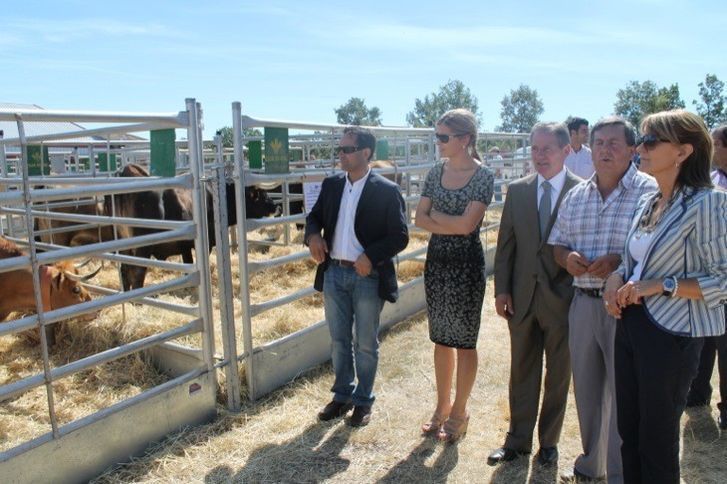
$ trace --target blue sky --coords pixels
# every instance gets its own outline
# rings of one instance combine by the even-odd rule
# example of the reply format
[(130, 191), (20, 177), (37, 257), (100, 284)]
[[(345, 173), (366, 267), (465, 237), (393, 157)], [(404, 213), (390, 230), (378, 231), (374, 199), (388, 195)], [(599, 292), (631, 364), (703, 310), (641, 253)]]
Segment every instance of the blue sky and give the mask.
[(231, 124), (230, 102), (242, 101), (245, 114), (262, 118), (336, 122), (333, 110), (354, 95), (381, 109), (384, 125), (404, 125), (406, 113), (413, 109), (415, 99), (437, 90), (450, 79), (462, 80), (478, 98), (483, 128), (491, 130), (499, 123), (500, 99), (521, 82), (537, 89), (545, 105), (543, 120), (562, 120), (570, 114), (581, 115), (592, 121), (612, 112), (617, 90), (632, 80), (652, 80), (661, 86), (677, 82), (689, 109), (707, 72), (727, 82), (727, 62), (723, 51), (727, 9), (721, 1), (638, 0), (595, 2), (380, 1), (360, 2), (223, 2), (151, 1), (97, 2), (28, 0), (3, 4), (0, 37), (0, 64), (4, 71), (0, 101), (38, 104), (49, 109), (148, 111), (175, 111), (183, 109), (185, 97), (196, 97), (203, 105), (207, 137), (220, 127)]

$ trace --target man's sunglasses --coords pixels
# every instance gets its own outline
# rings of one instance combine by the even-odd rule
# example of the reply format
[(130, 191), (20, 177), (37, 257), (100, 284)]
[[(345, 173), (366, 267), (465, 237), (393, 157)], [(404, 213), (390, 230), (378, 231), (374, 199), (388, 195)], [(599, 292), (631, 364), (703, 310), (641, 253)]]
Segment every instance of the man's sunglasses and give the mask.
[(451, 135), (445, 134), (435, 133), (435, 137), (436, 137), (438, 141), (445, 144), (449, 142), (451, 138), (465, 136), (460, 134)]
[(645, 149), (650, 150), (654, 148), (658, 144), (662, 142), (670, 142), (667, 140), (663, 140), (652, 134), (646, 134), (638, 138), (636, 142), (636, 146), (643, 145)]
[(342, 152), (346, 154), (351, 154), (360, 150), (364, 148), (356, 146), (355, 146), (339, 146), (334, 149), (335, 154), (339, 154)]

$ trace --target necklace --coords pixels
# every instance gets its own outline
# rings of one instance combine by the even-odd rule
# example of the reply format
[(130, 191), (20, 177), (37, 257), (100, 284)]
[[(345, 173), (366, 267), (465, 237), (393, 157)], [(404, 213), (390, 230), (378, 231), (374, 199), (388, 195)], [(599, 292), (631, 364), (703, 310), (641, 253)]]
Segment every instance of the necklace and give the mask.
[(656, 218), (654, 215), (658, 202), (664, 196), (660, 193), (657, 193), (647, 209), (644, 212), (639, 222), (639, 227), (634, 237), (638, 239), (642, 237), (641, 236), (649, 234), (654, 231), (659, 222), (668, 211), (678, 196), (679, 190), (676, 189)]

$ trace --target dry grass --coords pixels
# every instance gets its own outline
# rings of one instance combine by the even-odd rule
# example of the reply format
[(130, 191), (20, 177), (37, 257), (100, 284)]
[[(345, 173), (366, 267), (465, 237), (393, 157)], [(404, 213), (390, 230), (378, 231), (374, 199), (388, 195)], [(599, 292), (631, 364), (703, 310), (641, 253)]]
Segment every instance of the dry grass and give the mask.
[[(485, 464), (488, 452), (501, 445), (508, 427), (507, 384), (509, 369), (509, 338), (506, 324), (494, 315), (490, 302), (491, 289), (489, 285), (479, 344), (480, 366), (470, 405), (471, 421), (468, 436), (457, 445), (444, 445), (419, 435), (418, 426), (429, 416), (434, 404), (434, 387), (431, 356), (432, 346), (428, 339), (425, 316), (419, 316), (397, 326), (382, 342), (380, 366), (376, 387), (378, 399), (371, 424), (363, 429), (352, 430), (342, 422), (318, 423), (315, 414), (330, 397), (329, 389), (332, 381), (330, 367), (326, 365), (255, 404), (246, 404), (241, 414), (233, 415), (221, 410), (221, 415), (214, 423), (174, 435), (150, 449), (147, 455), (98, 477), (97, 483), (148, 482), (196, 482), (215, 483), (238, 482), (453, 482), (538, 483), (555, 482), (558, 472), (568, 468), (581, 449), (574, 403), (571, 393), (560, 448), (560, 468), (542, 469), (526, 457), (495, 469)], [(720, 435), (714, 422), (705, 410), (684, 417), (683, 474), (686, 483), (719, 483), (727, 474), (727, 434)]]

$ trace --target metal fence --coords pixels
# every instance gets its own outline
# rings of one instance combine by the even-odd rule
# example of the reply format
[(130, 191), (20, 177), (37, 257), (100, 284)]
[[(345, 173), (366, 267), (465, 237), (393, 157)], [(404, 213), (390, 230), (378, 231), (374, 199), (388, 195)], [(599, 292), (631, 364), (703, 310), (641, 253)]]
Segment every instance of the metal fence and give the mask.
[[(46, 434), (0, 453), (0, 476), (46, 479), (52, 465), (53, 475), (60, 481), (90, 478), (112, 462), (122, 460), (144, 448), (148, 443), (183, 425), (211, 418), (215, 411), (216, 382), (212, 325), (205, 201), (201, 184), (202, 174), (201, 109), (194, 99), (188, 99), (184, 110), (177, 113), (115, 113), (0, 110), (0, 119), (17, 121), (20, 136), (16, 139), (0, 139), (0, 145), (20, 147), (20, 157), (15, 176), (7, 167), (7, 157), (1, 159), (3, 176), (0, 180), (0, 211), (5, 217), (3, 221), (5, 237), (26, 249), (28, 255), (0, 260), (0, 273), (21, 270), (31, 270), (37, 314), (0, 324), (0, 337), (34, 328), (39, 330), (43, 372), (0, 385), (0, 403), (9, 401), (35, 388), (45, 387), (50, 427)], [(190, 169), (188, 174), (166, 179), (90, 178), (42, 176), (28, 176), (27, 146), (94, 134), (130, 133), (164, 128), (185, 129), (188, 138)], [(201, 334), (201, 361), (166, 382), (83, 418), (63, 425), (59, 425), (53, 383), (102, 364), (157, 347), (161, 344), (191, 334)], [(102, 309), (130, 302), (153, 305), (178, 314), (180, 324), (172, 329), (131, 341), (53, 368), (49, 357), (48, 332), (52, 325), (66, 319), (94, 313)], [(60, 261), (83, 257), (172, 270), (177, 273), (170, 280), (125, 292), (97, 286), (86, 287), (101, 297), (60, 309), (43, 311), (40, 267)], [(101, 215), (66, 214), (44, 210), (38, 207), (53, 208), (75, 199), (170, 188), (187, 188), (192, 192), (194, 219), (187, 222), (129, 218)], [(33, 220), (40, 217), (94, 226), (105, 225), (153, 228), (159, 232), (74, 247), (65, 247), (37, 242)], [(193, 240), (197, 256), (194, 264), (183, 264), (145, 259), (119, 253), (136, 247), (179, 240)], [(63, 121), (118, 124), (86, 130), (44, 136), (24, 137), (24, 125), (27, 121)], [(190, 306), (161, 301), (154, 297), (181, 288), (195, 288), (199, 304)], [(189, 398), (169, 400), (170, 395), (183, 395), (186, 389)], [(71, 438), (78, 445), (67, 445)], [(56, 440), (58, 445), (43, 446)]]

